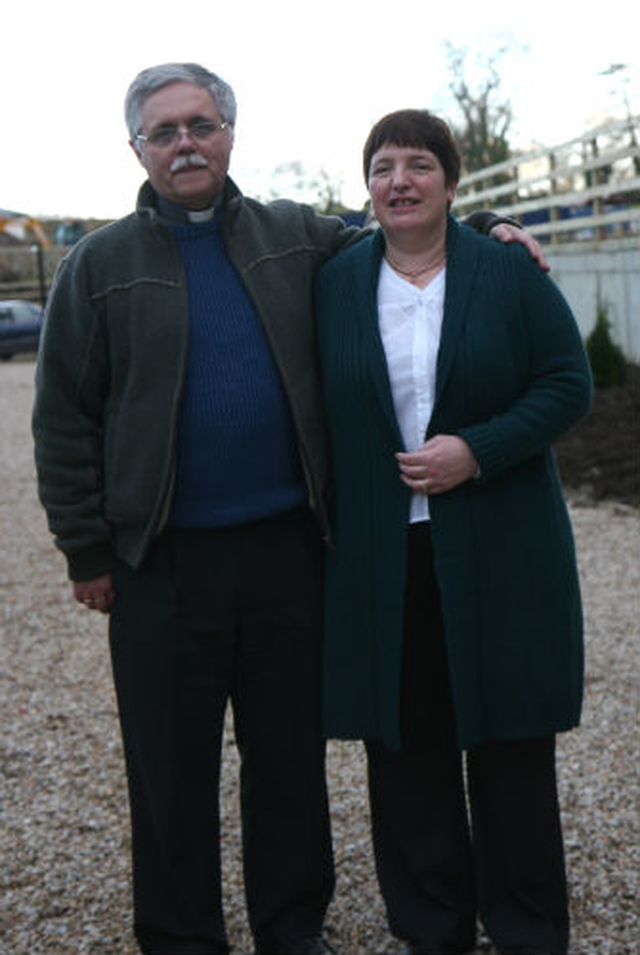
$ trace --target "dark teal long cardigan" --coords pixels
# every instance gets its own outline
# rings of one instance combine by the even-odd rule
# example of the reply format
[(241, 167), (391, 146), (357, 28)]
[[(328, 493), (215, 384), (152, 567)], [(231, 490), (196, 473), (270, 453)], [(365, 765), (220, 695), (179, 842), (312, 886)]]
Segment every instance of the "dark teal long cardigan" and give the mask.
[[(481, 477), (447, 493), (429, 498), (437, 577), (442, 600), (449, 665), (460, 748), (468, 748), (487, 740), (536, 737), (568, 729), (580, 722), (583, 678), (582, 612), (572, 532), (550, 444), (588, 412), (591, 399), (591, 376), (577, 325), (562, 295), (522, 249), (483, 238), (451, 219), (448, 224), (446, 291), (434, 410), (427, 434), (458, 434), (468, 442), (480, 466)], [(409, 493), (399, 479), (394, 453), (402, 448), (378, 326), (376, 292), (384, 239), (380, 232), (328, 262), (319, 276), (317, 291), (318, 333), (333, 466), (332, 512), (335, 546), (327, 565), (323, 711), (327, 737), (377, 739), (392, 747), (400, 745), (399, 696)]]

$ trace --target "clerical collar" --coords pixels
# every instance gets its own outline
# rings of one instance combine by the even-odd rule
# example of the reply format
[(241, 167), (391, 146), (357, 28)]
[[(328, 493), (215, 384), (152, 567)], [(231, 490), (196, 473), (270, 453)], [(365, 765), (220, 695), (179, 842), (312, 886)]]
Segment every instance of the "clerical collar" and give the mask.
[(187, 210), (189, 221), (193, 223), (198, 223), (210, 221), (214, 217), (216, 212), (215, 207), (212, 206), (204, 210)]
[(218, 197), (210, 207), (203, 210), (189, 210), (158, 195), (157, 200), (157, 205), (158, 211), (162, 217), (175, 222), (189, 223), (201, 223), (211, 221), (219, 210), (222, 202), (222, 196)]

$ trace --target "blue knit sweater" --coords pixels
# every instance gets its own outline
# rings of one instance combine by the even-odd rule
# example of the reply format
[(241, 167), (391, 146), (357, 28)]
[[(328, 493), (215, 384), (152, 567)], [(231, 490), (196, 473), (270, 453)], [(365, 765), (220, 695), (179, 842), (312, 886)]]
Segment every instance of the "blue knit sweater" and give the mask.
[(203, 224), (170, 223), (179, 244), (186, 271), (189, 295), (190, 346), (179, 432), (175, 491), (168, 525), (185, 528), (206, 528), (230, 526), (264, 518), (295, 508), (307, 498), (297, 450), (294, 427), (275, 363), (260, 320), (237, 274), (227, 256), (221, 236), (219, 216)]

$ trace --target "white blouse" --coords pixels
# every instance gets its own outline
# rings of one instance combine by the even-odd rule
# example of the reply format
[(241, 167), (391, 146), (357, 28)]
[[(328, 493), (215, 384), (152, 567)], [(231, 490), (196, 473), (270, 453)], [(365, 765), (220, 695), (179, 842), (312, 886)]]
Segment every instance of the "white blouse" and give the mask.
[[(378, 302), (379, 328), (385, 353), (396, 415), (404, 443), (404, 450), (414, 451), (423, 446), (435, 399), (436, 365), (443, 315), (446, 268), (442, 269), (426, 288), (420, 289), (401, 277), (383, 259), (378, 284)], [(428, 495), (414, 492), (411, 499), (410, 523), (429, 520)]]

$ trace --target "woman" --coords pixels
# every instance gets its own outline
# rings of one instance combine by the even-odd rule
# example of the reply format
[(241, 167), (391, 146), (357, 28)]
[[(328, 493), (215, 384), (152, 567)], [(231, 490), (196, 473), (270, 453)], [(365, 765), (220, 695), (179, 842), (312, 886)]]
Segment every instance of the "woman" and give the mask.
[[(327, 629), (324, 674), (324, 714), (327, 736), (366, 740), (376, 866), (393, 933), (409, 942), (409, 953), (466, 953), (474, 948), (477, 912), (502, 953), (566, 953), (568, 922), (562, 840), (555, 780), (554, 735), (579, 723), (583, 660), (580, 594), (571, 529), (550, 445), (589, 410), (591, 377), (578, 329), (562, 295), (522, 249), (493, 242), (456, 223), (449, 213), (460, 171), (459, 153), (447, 125), (426, 111), (405, 110), (385, 116), (373, 127), (364, 149), (364, 170), (379, 231), (323, 267), (317, 293), (319, 339), (334, 466), (333, 515), (336, 547), (327, 570)], [(470, 819), (466, 809), (463, 755)]]

